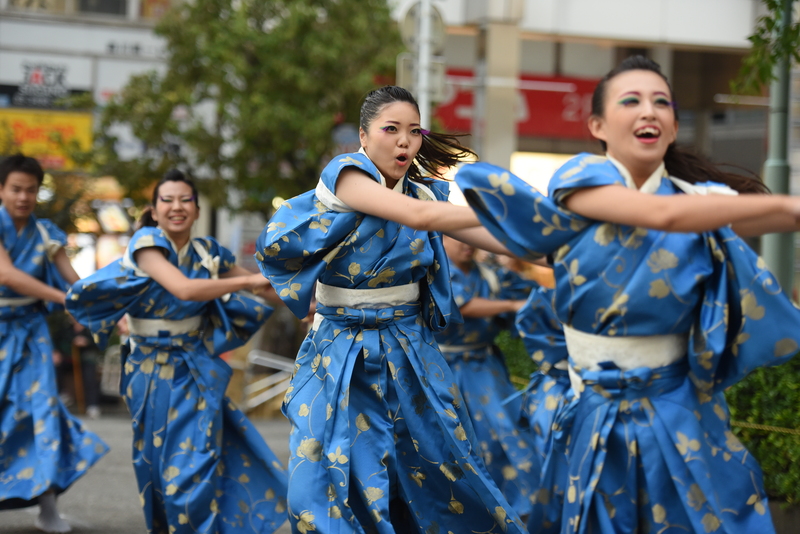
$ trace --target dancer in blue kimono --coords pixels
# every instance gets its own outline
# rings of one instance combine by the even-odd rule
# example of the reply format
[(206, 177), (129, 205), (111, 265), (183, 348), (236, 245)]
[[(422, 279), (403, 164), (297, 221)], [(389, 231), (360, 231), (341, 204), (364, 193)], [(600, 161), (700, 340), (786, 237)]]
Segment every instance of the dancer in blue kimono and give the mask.
[(570, 463), (561, 526), (564, 533), (681, 532), (774, 533), (758, 464), (731, 431), (723, 390), (760, 366), (777, 365), (794, 356), (800, 345), (800, 310), (793, 306), (765, 265), (738, 236), (799, 229), (800, 198), (735, 193), (764, 191), (758, 180), (725, 173), (697, 156), (691, 156), (674, 146), (678, 128), (671, 89), (656, 63), (638, 56), (623, 62), (600, 82), (594, 94), (589, 129), (604, 144), (606, 158), (582, 153), (565, 164), (551, 180), (546, 198), (503, 169), (482, 163), (463, 167), (456, 180), (485, 225), (518, 255), (551, 255), (556, 282), (553, 310), (563, 325), (576, 401), (565, 408), (573, 425), (562, 432)]
[(126, 314), (129, 337), (124, 351), (121, 390), (133, 419), (133, 461), (148, 532), (161, 534), (218, 533), (272, 533), (286, 520), (286, 473), (251, 422), (224, 396), (232, 370), (218, 355), (244, 344), (268, 318), (272, 309), (240, 291), (267, 289), (267, 280), (236, 265), (234, 256), (212, 238), (190, 238), (192, 225), (199, 215), (198, 196), (194, 184), (179, 171), (169, 171), (153, 191), (152, 210), (143, 216), (141, 228), (133, 235), (123, 258), (73, 285), (67, 297), (67, 308), (77, 320), (92, 331), (99, 346), (104, 347), (117, 322)]
[(0, 510), (39, 505), (40, 512), (35, 522), (36, 527), (46, 532), (67, 532), (72, 530), (56, 509), (56, 495), (66, 490), (106, 453), (109, 448), (96, 435), (84, 429), (80, 421), (68, 413), (59, 399), (52, 356), (53, 348), (46, 320), (47, 306), (64, 306), (66, 282), (75, 282), (78, 278), (65, 253), (66, 235), (48, 220), (36, 218), (33, 213), (44, 173), (36, 159), (18, 154), (7, 158), (0, 164), (0, 334)]
[[(513, 317), (526, 301), (521, 299), (521, 284), (512, 282), (523, 278), (500, 267), (474, 261), (475, 248), (445, 235), (444, 246), (448, 258), (453, 296), (465, 322), (453, 324), (434, 335), (454, 375), (473, 425), (484, 462), (493, 479), (509, 502), (520, 516), (527, 516), (531, 509), (531, 499), (538, 486), (531, 485), (532, 476), (541, 470), (541, 461), (532, 444), (533, 438), (527, 430), (518, 426), (522, 400), (512, 383), (502, 354), (493, 341), (503, 329), (503, 316)], [(535, 282), (527, 282), (527, 288), (529, 293)], [(513, 396), (513, 400), (504, 404), (504, 400)]]
[(313, 326), (297, 356), (296, 370), (282, 410), (291, 421), (288, 506), (294, 533), (485, 532), (524, 532), (524, 527), (487, 472), (457, 383), (432, 335), (460, 317), (451, 292), (447, 261), (439, 230), (493, 252), (507, 252), (482, 228), (469, 208), (449, 204), (447, 182), (422, 178), (422, 170), (434, 175), (472, 153), (452, 137), (422, 130), (418, 106), (409, 91), (388, 85), (367, 95), (361, 109), (360, 129), (361, 151), (335, 157), (323, 171), (316, 189), (284, 202), (258, 239), (256, 256), (263, 273), (296, 316), (305, 317), (314, 294), (318, 303)]
[(567, 350), (562, 327), (552, 308), (553, 290), (542, 286), (531, 293), (524, 306), (517, 312), (515, 324), (526, 350), (537, 367), (530, 377), (529, 384), (521, 393), (520, 427), (528, 429), (533, 436), (533, 447), (539, 456), (540, 471), (530, 474), (528, 484), (536, 489), (531, 499), (533, 506), (527, 522), (529, 533), (555, 534), (560, 531), (560, 519), (565, 488), (567, 484), (567, 467), (566, 456), (562, 441), (555, 441), (556, 448), (553, 452), (553, 426), (558, 433), (565, 407), (571, 400)]

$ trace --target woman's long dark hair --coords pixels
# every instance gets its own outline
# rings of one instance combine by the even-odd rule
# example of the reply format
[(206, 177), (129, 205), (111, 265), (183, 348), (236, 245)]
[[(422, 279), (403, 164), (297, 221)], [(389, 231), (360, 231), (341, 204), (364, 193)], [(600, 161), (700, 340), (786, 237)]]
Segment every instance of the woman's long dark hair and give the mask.
[(199, 207), (199, 201), (198, 192), (194, 182), (178, 169), (170, 169), (156, 185), (152, 193), (151, 205), (145, 208), (138, 220), (136, 227), (137, 230), (146, 226), (158, 226), (152, 215), (152, 210), (154, 209), (159, 198), (159, 190), (162, 185), (167, 182), (182, 182), (188, 184), (192, 191), (195, 205)]
[[(691, 183), (711, 181), (725, 184), (741, 193), (770, 193), (768, 189), (758, 176), (745, 169), (740, 169), (748, 174), (746, 175), (729, 172), (724, 170), (704, 157), (680, 148), (673, 142), (668, 148), (664, 157), (664, 161), (667, 172), (671, 175)], [(608, 73), (601, 79), (594, 91), (592, 98), (592, 115), (598, 117), (604, 117), (605, 107), (606, 87), (609, 81), (621, 73), (633, 70), (643, 70), (653, 72), (659, 75), (667, 85), (672, 95), (672, 88), (657, 63), (643, 56), (638, 55), (629, 57)], [(608, 146), (601, 140), (601, 146), (605, 152)], [(677, 107), (673, 107), (676, 120), (678, 120)]]
[[(415, 159), (409, 167), (408, 178), (414, 181), (424, 183), (426, 179), (418, 167), (422, 167), (429, 175), (438, 176), (442, 167), (452, 167), (470, 157), (478, 158), (474, 151), (462, 145), (459, 140), (459, 135), (431, 132), (423, 134), (421, 147)], [(397, 102), (405, 102), (414, 106), (419, 114), (419, 109), (418, 105), (412, 94), (404, 88), (396, 86), (385, 86), (370, 92), (366, 97), (361, 108), (359, 126), (364, 132), (368, 132), (369, 127), (385, 106)]]

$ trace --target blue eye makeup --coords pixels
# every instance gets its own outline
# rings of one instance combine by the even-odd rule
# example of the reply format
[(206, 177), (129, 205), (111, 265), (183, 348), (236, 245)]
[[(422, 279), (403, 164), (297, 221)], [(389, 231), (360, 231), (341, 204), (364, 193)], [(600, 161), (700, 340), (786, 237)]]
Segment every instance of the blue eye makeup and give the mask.
[(618, 103), (618, 104), (625, 105), (634, 105), (639, 103), (639, 99), (635, 97), (628, 97), (621, 99)]
[(389, 125), (381, 127), (380, 128), (381, 130), (385, 132), (392, 131), (396, 131), (396, 127), (393, 125)]

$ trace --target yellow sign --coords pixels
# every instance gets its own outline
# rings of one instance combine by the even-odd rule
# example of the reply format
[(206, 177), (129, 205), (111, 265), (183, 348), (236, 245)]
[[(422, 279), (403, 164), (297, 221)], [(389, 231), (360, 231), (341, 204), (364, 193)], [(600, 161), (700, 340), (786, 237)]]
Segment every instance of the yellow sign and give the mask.
[(88, 150), (92, 143), (92, 113), (86, 113), (8, 108), (0, 108), (0, 153), (10, 154), (16, 152), (37, 158), (44, 168), (50, 170), (66, 170), (74, 168), (75, 164), (68, 156), (64, 148), (76, 142), (82, 150)]

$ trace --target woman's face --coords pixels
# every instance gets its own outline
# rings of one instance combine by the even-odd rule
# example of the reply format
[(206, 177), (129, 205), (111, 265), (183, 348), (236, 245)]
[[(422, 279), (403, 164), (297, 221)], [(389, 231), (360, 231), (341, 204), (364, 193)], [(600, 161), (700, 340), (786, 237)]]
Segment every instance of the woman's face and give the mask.
[(623, 163), (632, 173), (641, 172), (654, 172), (661, 163), (669, 145), (675, 141), (678, 128), (669, 87), (662, 77), (653, 72), (645, 70), (630, 70), (622, 73), (609, 80), (606, 87), (603, 117), (591, 117), (589, 123), (590, 131), (597, 138), (606, 142), (608, 154)]
[(175, 181), (168, 181), (161, 184), (158, 191), (153, 217), (158, 224), (170, 237), (186, 235), (190, 233), (192, 225), (198, 217), (199, 213), (191, 186), (185, 182)]
[(422, 137), (419, 114), (411, 103), (403, 102), (395, 102), (385, 106), (369, 126), (367, 132), (360, 130), (360, 142), (369, 157), (384, 177), (396, 181), (402, 179), (419, 151), (422, 143)]
[(0, 198), (8, 213), (15, 223), (25, 224), (34, 210), (39, 189), (39, 184), (37, 179), (34, 175), (23, 172), (13, 171), (8, 174), (4, 185), (0, 186)]

